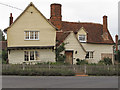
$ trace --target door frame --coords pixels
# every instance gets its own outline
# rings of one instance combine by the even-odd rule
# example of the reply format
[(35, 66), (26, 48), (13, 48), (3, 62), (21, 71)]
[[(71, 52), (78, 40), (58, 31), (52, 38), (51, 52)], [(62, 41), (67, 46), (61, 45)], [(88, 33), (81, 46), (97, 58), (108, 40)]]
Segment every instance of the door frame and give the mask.
[(72, 66), (73, 64), (73, 56), (74, 50), (65, 50), (65, 55), (66, 57), (66, 52), (72, 52)]

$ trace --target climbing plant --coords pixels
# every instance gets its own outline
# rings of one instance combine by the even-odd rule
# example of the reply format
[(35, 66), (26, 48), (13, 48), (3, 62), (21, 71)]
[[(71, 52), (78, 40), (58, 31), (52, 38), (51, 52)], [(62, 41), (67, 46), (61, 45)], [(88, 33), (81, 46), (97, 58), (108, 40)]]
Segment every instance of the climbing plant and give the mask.
[(61, 62), (64, 63), (65, 59), (65, 55), (60, 53), (63, 52), (65, 49), (65, 43), (63, 43), (57, 47), (56, 50), (56, 60), (57, 62)]

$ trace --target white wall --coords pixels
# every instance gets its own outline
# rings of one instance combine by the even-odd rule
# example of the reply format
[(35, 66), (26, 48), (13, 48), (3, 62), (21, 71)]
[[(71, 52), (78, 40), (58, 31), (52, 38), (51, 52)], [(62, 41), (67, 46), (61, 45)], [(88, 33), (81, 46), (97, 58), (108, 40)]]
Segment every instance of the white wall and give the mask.
[[(82, 60), (85, 59), (86, 53), (83, 49), (78, 41), (75, 36), (73, 32), (71, 32), (71, 34), (65, 39), (64, 43), (69, 43), (65, 45), (65, 50), (73, 50), (74, 51), (73, 54), (73, 64), (76, 64), (76, 59), (78, 58)], [(74, 53), (77, 51), (77, 54)], [(63, 51), (63, 53), (64, 53), (64, 52)]]
[[(40, 60), (32, 61), (25, 61), (28, 62), (46, 62), (50, 61), (51, 62), (55, 62), (55, 52), (51, 49), (37, 49), (35, 50), (39, 51)], [(8, 53), (8, 57), (10, 65), (11, 64), (20, 64), (24, 62), (25, 62), (24, 59), (24, 51), (26, 50), (11, 50), (9, 55), (9, 51)]]
[[(109, 53), (113, 55), (113, 45), (97, 44), (93, 44), (83, 43), (82, 44), (86, 51), (94, 51), (93, 56), (94, 54), (94, 58), (93, 59), (89, 59), (88, 61), (93, 63), (97, 63), (100, 59), (101, 61), (101, 53)], [(113, 58), (112, 57), (112, 59), (113, 59)]]

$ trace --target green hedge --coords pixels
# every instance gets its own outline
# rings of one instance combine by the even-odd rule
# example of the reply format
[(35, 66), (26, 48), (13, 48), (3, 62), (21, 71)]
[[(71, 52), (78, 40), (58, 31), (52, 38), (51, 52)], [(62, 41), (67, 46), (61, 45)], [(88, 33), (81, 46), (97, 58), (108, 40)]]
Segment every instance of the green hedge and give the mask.
[(87, 74), (91, 76), (91, 75), (94, 76), (120, 76), (120, 72), (119, 74), (117, 69), (115, 70), (108, 70), (100, 69), (96, 69), (98, 70), (90, 71), (88, 69)]
[(74, 76), (75, 74), (76, 73), (70, 70), (61, 70), (57, 69), (59, 70), (54, 70), (50, 69), (52, 70), (47, 69), (37, 70), (18, 70), (13, 69), (9, 70), (4, 70), (2, 71), (2, 75), (13, 75), (26, 76)]

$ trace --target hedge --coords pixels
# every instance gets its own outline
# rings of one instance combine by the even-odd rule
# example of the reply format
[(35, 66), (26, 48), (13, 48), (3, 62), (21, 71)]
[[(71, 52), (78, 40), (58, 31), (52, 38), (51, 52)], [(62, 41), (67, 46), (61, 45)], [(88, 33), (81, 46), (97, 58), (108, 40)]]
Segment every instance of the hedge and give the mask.
[(58, 69), (54, 70), (50, 69), (52, 70), (47, 69), (37, 70), (22, 70), (18, 69), (20, 70), (10, 69), (12, 70), (4, 70), (2, 71), (2, 75), (13, 75), (26, 76), (74, 76), (75, 74), (76, 73), (71, 70), (61, 70), (59, 69), (57, 70)]

